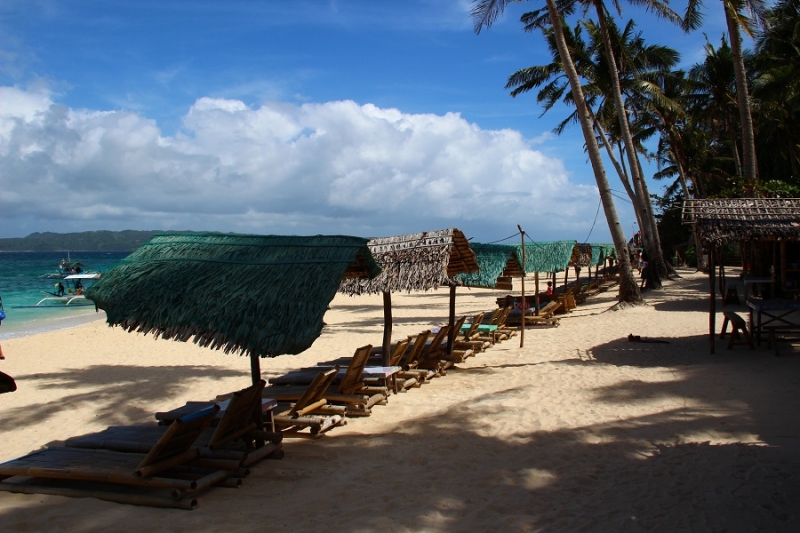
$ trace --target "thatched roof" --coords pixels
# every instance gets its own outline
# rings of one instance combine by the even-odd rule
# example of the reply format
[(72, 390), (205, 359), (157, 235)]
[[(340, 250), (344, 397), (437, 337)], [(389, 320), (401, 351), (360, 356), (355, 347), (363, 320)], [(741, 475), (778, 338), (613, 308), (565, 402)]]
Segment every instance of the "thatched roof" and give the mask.
[(577, 266), (581, 267), (594, 266), (598, 265), (604, 262), (607, 258), (616, 256), (615, 250), (613, 245), (605, 244), (579, 243), (573, 248), (569, 263), (569, 266)]
[(450, 229), (382, 238), (375, 238), (368, 241), (368, 245), (374, 257), (382, 269), (382, 273), (374, 279), (350, 279), (343, 282), (339, 291), (351, 295), (386, 292), (421, 291), (435, 289), (443, 285), (461, 284), (456, 278), (457, 274), (476, 271), (478, 267), (475, 255), (463, 233), (457, 229)]
[(684, 202), (682, 215), (685, 224), (695, 224), (702, 241), (707, 244), (718, 245), (731, 242), (750, 241), (800, 240), (800, 199), (727, 198), (729, 199), (691, 199)]
[[(554, 242), (534, 242), (526, 243), (525, 248), (525, 273), (540, 272), (559, 272), (566, 269), (572, 256), (576, 241), (556, 241)], [(519, 262), (522, 263), (522, 245), (516, 247), (515, 253)]]
[(479, 270), (474, 272), (460, 274), (456, 277), (465, 285), (473, 287), (495, 288), (497, 279), (502, 276), (519, 277), (523, 275), (521, 267), (515, 253), (518, 246), (499, 244), (490, 244), (472, 243), (472, 249), (475, 253)]
[(264, 357), (298, 353), (308, 348), (319, 335), (323, 326), (323, 316), (342, 280), (347, 277), (377, 276), (380, 271), (363, 238), (344, 236), (267, 236), (208, 233), (204, 234), (161, 234), (154, 237), (109, 271), (86, 294), (105, 313), (109, 324), (167, 339), (186, 341), (192, 338), (198, 345)]

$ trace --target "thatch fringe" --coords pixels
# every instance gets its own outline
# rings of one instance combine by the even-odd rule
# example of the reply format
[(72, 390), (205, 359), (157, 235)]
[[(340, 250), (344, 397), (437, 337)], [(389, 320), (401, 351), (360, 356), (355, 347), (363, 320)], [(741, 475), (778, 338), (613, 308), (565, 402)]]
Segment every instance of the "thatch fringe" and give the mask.
[(106, 311), (108, 324), (166, 339), (185, 341), (192, 339), (200, 346), (263, 357), (298, 353), (308, 348), (320, 334), (324, 314), (342, 280), (348, 276), (375, 276), (381, 271), (366, 245), (366, 239), (344, 236), (289, 237), (208, 233), (204, 234), (162, 234), (154, 237), (102, 277), (86, 294), (98, 308)]

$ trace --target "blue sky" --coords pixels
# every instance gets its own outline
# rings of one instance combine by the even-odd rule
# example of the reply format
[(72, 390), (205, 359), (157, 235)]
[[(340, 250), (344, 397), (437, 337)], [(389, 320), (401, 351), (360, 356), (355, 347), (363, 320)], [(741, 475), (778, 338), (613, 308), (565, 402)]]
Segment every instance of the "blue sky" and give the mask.
[[(569, 239), (610, 242), (606, 221), (595, 217), (599, 201), (592, 172), (582, 150), (583, 141), (577, 126), (558, 138), (550, 132), (565, 114), (559, 109), (541, 117), (533, 94), (512, 99), (503, 87), (509, 75), (519, 68), (550, 62), (540, 34), (523, 34), (518, 16), (541, 3), (513, 4), (493, 27), (476, 36), (469, 14), (473, 2), (440, 0), (374, 1), (136, 0), (4, 0), (0, 5), (0, 237), (20, 237), (35, 231), (150, 229), (231, 231), (244, 233), (390, 235), (457, 226), (476, 241), (491, 242), (514, 234), (518, 223), (536, 240)], [(627, 5), (622, 17), (635, 19), (646, 40), (679, 48), (686, 67), (703, 58), (704, 31), (716, 46), (724, 29), (719, 2), (708, 2), (705, 28), (689, 36)], [(623, 226), (630, 234), (634, 218), (628, 202), (619, 200), (617, 206)], [(608, 174), (614, 190), (623, 191), (615, 175)]]

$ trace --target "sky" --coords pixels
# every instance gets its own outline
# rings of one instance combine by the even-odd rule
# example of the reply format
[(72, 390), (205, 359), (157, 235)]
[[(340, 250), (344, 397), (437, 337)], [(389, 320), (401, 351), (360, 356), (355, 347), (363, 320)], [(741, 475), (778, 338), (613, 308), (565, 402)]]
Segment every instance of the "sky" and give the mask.
[[(182, 230), (294, 235), (337, 234), (377, 237), (456, 227), (477, 242), (497, 242), (516, 234), (518, 223), (534, 241), (611, 242), (579, 126), (555, 136), (553, 129), (569, 112), (562, 107), (543, 115), (532, 92), (512, 99), (504, 85), (514, 70), (551, 62), (541, 33), (524, 33), (518, 17), (544, 3), (512, 4), (493, 26), (476, 35), (470, 13), (474, 3), (464, 0), (347, 1), (167, 0), (0, 0), (0, 237), (22, 237), (31, 233), (106, 230)], [(705, 35), (717, 46), (725, 27), (718, 1), (708, 1), (704, 29), (689, 35), (623, 3), (623, 20), (634, 19), (648, 42), (670, 45), (681, 51), (683, 67), (702, 60)], [(621, 184), (610, 165), (608, 177), (617, 196), (616, 207), (627, 237), (638, 228)], [(663, 184), (650, 180), (651, 193), (658, 193)]]

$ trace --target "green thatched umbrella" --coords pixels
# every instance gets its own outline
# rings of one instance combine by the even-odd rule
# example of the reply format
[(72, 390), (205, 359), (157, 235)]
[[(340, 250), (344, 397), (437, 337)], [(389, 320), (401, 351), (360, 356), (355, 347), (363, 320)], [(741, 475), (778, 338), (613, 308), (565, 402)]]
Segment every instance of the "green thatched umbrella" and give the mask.
[(186, 341), (192, 339), (200, 346), (250, 355), (253, 383), (260, 381), (259, 358), (298, 353), (308, 348), (320, 334), (326, 309), (343, 280), (350, 277), (370, 278), (379, 274), (380, 270), (363, 238), (346, 236), (268, 236), (209, 233), (201, 234), (178, 234), (158, 234), (105, 274), (85, 295), (105, 311), (110, 325), (167, 339)]
[(519, 246), (500, 244), (490, 244), (472, 243), (471, 247), (475, 253), (479, 271), (460, 274), (456, 277), (467, 286), (473, 287), (496, 288), (499, 277), (523, 277), (522, 269), (515, 253)]
[[(392, 325), (391, 304), (391, 291), (427, 291), (445, 285), (450, 287), (450, 323), (452, 331), (455, 320), (455, 286), (462, 284), (456, 277), (458, 274), (477, 271), (478, 267), (474, 253), (463, 233), (456, 228), (450, 229), (388, 237), (371, 239), (368, 243), (370, 250), (382, 269), (382, 273), (373, 279), (350, 279), (343, 282), (339, 291), (351, 295), (383, 293), (384, 303), (384, 327), (383, 352), (385, 364), (388, 364)], [(455, 332), (451, 331), (448, 344), (448, 351), (450, 350)]]

